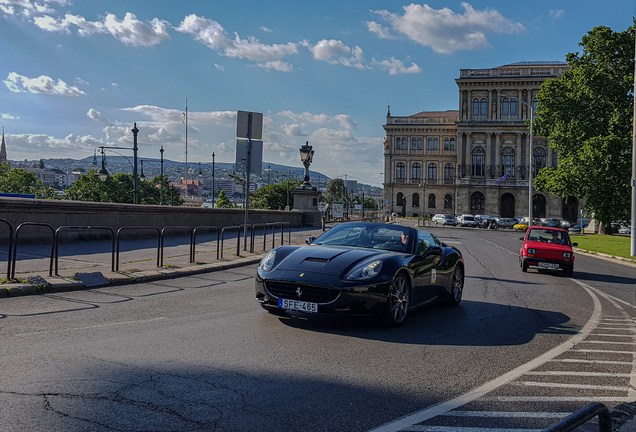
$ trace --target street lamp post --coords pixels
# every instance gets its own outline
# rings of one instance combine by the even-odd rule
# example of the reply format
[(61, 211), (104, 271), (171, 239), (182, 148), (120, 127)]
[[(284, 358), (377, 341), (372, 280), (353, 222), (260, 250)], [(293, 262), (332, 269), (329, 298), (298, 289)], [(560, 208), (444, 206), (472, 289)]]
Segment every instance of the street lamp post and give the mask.
[(124, 147), (120, 147), (100, 146), (101, 151), (102, 155), (102, 164), (101, 168), (98, 173), (100, 180), (105, 181), (108, 177), (108, 172), (105, 167), (105, 157), (104, 153), (105, 149), (112, 149), (133, 150), (134, 157), (133, 172), (133, 183), (134, 187), (133, 192), (133, 200), (134, 204), (138, 204), (138, 184), (137, 171), (138, 153), (137, 138), (139, 130), (137, 127), (135, 121), (134, 127), (131, 131), (133, 132), (133, 148)]
[[(518, 101), (527, 106), (530, 112), (530, 116), (529, 147), (529, 171), (528, 175), (529, 183), (529, 212), (528, 214), (529, 218), (528, 220), (529, 226), (532, 226), (533, 216), (533, 164), (534, 160), (533, 155), (533, 129), (534, 109), (533, 105), (525, 102), (516, 98), (509, 98), (513, 101)], [(499, 93), (499, 97), (508, 97), (508, 96), (500, 94)]]
[(212, 156), (212, 202), (214, 208), (215, 206), (215, 154), (213, 151)]
[(160, 159), (161, 173), (160, 179), (161, 177), (160, 190), (160, 205), (164, 205), (163, 191), (164, 175), (164, 161), (163, 156), (164, 150), (162, 145), (160, 149), (161, 158)]
[(309, 181), (310, 180), (309, 171), (309, 167), (312, 162), (314, 153), (315, 153), (311, 145), (308, 144), (307, 140), (305, 145), (301, 146), (300, 151), (300, 156), (304, 166), (305, 171), (304, 173), (303, 184), (296, 189), (315, 190), (317, 189), (311, 185)]

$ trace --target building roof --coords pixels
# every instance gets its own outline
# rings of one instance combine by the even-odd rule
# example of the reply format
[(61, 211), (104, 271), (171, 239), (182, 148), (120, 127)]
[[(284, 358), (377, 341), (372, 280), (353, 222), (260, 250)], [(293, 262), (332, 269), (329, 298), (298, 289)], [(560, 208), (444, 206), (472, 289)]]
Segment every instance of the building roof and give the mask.
[(454, 116), (459, 116), (459, 111), (457, 110), (449, 110), (445, 111), (423, 111), (419, 113), (412, 115), (408, 117), (416, 117), (437, 118), (444, 118)]
[(567, 62), (559, 61), (523, 61), (514, 63), (497, 67), (498, 68), (512, 67), (527, 66), (563, 66), (568, 64)]
[(7, 161), (7, 155), (5, 141), (4, 132), (4, 128), (2, 128), (2, 135), (0, 149), (0, 162), (4, 162)]

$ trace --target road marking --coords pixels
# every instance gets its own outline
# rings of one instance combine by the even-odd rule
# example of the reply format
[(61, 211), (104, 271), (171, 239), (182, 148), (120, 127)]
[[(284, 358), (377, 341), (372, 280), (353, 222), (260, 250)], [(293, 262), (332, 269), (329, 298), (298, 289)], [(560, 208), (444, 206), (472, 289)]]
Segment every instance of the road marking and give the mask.
[(602, 386), (594, 385), (572, 384), (559, 383), (539, 382), (514, 382), (510, 384), (532, 387), (564, 388), (577, 389), (593, 390), (616, 391), (623, 391), (627, 392), (630, 388), (626, 386)]
[(572, 413), (560, 412), (505, 412), (483, 411), (452, 411), (447, 413), (442, 414), (442, 416), (459, 417), (473, 417), (496, 418), (565, 418)]
[(508, 249), (497, 244), (484, 239), (483, 241), (492, 245), (495, 246), (495, 247), (505, 251), (509, 254), (513, 255), (514, 256), (518, 256), (518, 253), (515, 252)]
[(599, 330), (604, 330), (602, 331), (611, 330), (615, 330), (626, 331), (628, 330), (634, 332), (634, 331), (631, 327), (633, 326), (625, 327), (606, 327), (603, 325), (599, 325)]
[[(526, 375), (551, 376), (578, 376), (601, 377), (631, 377), (635, 374), (629, 373), (615, 373), (593, 372), (565, 371), (551, 371), (537, 372), (531, 371), (526, 373)], [(631, 364), (629, 361), (625, 364)]]
[(495, 397), (486, 397), (481, 400), (488, 402), (625, 402), (626, 398), (617, 396), (614, 397), (610, 396), (575, 396), (571, 397), (561, 396), (540, 396), (536, 397), (514, 396), (497, 396)]
[(24, 333), (19, 333), (14, 336), (28, 336), (33, 335), (44, 334), (53, 332), (72, 331), (83, 330), (108, 327), (122, 325), (142, 323), (151, 322), (155, 321), (169, 319), (166, 317), (158, 317), (145, 320), (125, 321), (105, 324), (82, 327), (54, 329), (36, 332)]
[(551, 362), (581, 363), (604, 364), (626, 365), (630, 365), (633, 363), (631, 362), (612, 361), (596, 360), (573, 359), (555, 359), (550, 361)]
[(632, 355), (636, 354), (636, 352), (634, 351), (624, 351), (604, 350), (584, 349), (578, 349), (576, 350), (572, 350), (572, 352), (583, 353), (606, 353), (617, 354), (627, 354)]
[(402, 430), (452, 410), (484, 396), (495, 389), (516, 380), (522, 375), (540, 366), (571, 349), (586, 338), (596, 327), (600, 318), (601, 304), (592, 287), (579, 283), (592, 299), (594, 306), (593, 313), (588, 321), (578, 333), (565, 342), (530, 361), (466, 393), (448, 401), (443, 402), (381, 426), (372, 430), (371, 432), (394, 432)]
[(533, 432), (540, 431), (543, 429), (525, 429), (503, 428), (486, 428), (468, 427), (446, 426), (423, 426), (418, 425), (405, 430), (411, 432), (418, 432), (422, 431), (427, 432)]
[(628, 345), (636, 345), (636, 342), (629, 342), (609, 341), (604, 341), (590, 340), (586, 340), (581, 342), (583, 344), (587, 343), (604, 344), (609, 344)]
[(633, 339), (634, 339), (634, 335), (615, 334), (606, 334), (596, 333), (592, 333), (591, 336), (613, 337), (627, 337)]

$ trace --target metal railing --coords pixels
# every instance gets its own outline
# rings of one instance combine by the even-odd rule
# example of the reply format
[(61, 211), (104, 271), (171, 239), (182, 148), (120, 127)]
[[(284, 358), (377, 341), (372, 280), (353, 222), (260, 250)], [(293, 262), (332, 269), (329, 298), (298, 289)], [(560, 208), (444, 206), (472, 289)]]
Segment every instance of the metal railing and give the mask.
[(604, 404), (596, 402), (590, 405), (573, 414), (551, 427), (542, 432), (570, 432), (581, 426), (598, 415), (598, 419), (599, 432), (612, 432), (612, 426), (610, 414), (608, 409)]
[(189, 250), (190, 262), (192, 262), (193, 250), (192, 252), (193, 246), (193, 229), (189, 226), (165, 226), (160, 233), (160, 254), (159, 267), (163, 267), (164, 249), (164, 244), (165, 234), (166, 230), (173, 229), (187, 230), (189, 232), (190, 238)]
[(59, 248), (59, 236), (60, 232), (67, 231), (109, 231), (111, 234), (111, 271), (115, 272), (115, 234), (113, 229), (109, 227), (73, 226), (61, 226), (55, 231), (54, 238), (54, 247), (55, 251), (54, 255), (55, 265), (55, 275), (58, 276)]
[(239, 226), (229, 226), (227, 227), (223, 227), (221, 230), (220, 252), (220, 256), (221, 260), (223, 258), (224, 240), (224, 235), (226, 230), (231, 230), (236, 229), (237, 231), (237, 256), (240, 256), (240, 231)]
[(53, 268), (54, 256), (55, 234), (55, 229), (50, 224), (42, 223), (28, 222), (24, 222), (17, 227), (15, 231), (14, 246), (13, 252), (12, 261), (11, 275), (9, 279), (13, 279), (15, 276), (16, 261), (17, 253), (18, 242), (20, 230), (25, 226), (37, 226), (49, 228), (51, 231), (52, 236), (51, 251), (49, 269), (49, 276), (52, 276)]
[(115, 271), (119, 271), (119, 264), (120, 242), (120, 235), (122, 231), (129, 230), (151, 230), (156, 232), (157, 236), (157, 267), (160, 267), (160, 259), (161, 239), (161, 235), (160, 231), (158, 227), (144, 226), (134, 226), (132, 227), (120, 227), (117, 232), (116, 239), (116, 264)]
[(4, 223), (4, 224), (8, 225), (9, 229), (9, 242), (7, 250), (7, 279), (11, 279), (12, 250), (13, 246), (14, 234), (13, 226), (8, 220), (0, 218), (0, 222)]
[(190, 263), (195, 262), (196, 237), (197, 234), (200, 229), (205, 229), (216, 232), (217, 238), (217, 245), (216, 249), (217, 255), (216, 259), (219, 260), (219, 240), (220, 242), (219, 234), (219, 230), (217, 226), (197, 226), (193, 231), (193, 235), (192, 242)]

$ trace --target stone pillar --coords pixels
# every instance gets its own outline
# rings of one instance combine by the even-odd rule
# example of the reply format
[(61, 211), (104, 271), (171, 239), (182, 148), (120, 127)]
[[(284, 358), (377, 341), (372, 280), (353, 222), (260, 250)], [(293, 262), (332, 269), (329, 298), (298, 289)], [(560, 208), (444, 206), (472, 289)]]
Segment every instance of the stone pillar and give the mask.
[(553, 167), (553, 149), (548, 144), (546, 166), (549, 167), (555, 168), (557, 167)]
[(496, 135), (495, 161), (496, 169), (495, 173), (495, 177), (501, 177), (500, 172), (501, 174), (501, 133), (497, 132)]
[(303, 212), (302, 222), (303, 226), (317, 227), (321, 226), (321, 213), (318, 209), (318, 200), (321, 193), (315, 190), (307, 190), (295, 189), (290, 192), (294, 198), (294, 209), (299, 210)]
[[(515, 147), (516, 159), (518, 158), (519, 159), (516, 161), (517, 167), (514, 168), (516, 169), (524, 166), (523, 157), (522, 159), (521, 142), (521, 133), (517, 132), (516, 134)], [(523, 168), (519, 170), (519, 175), (515, 174), (516, 178), (522, 177), (523, 172)]]

